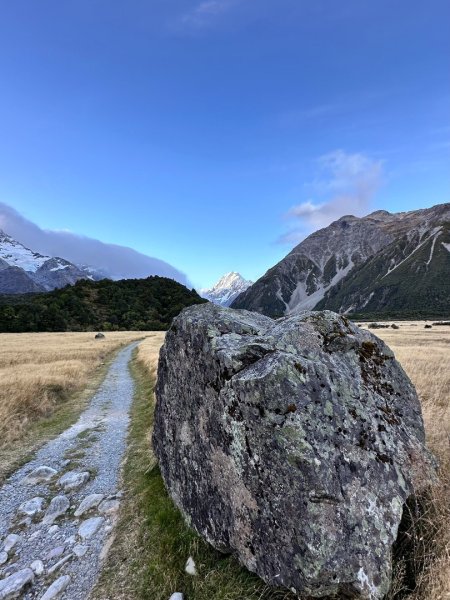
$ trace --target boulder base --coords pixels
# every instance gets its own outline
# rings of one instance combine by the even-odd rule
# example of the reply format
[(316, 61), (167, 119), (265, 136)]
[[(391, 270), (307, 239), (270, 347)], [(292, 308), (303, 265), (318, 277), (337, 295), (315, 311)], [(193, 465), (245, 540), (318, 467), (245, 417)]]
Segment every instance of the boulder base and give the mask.
[(421, 410), (415, 389), (388, 347), (375, 336), (332, 312), (307, 312), (275, 321), (252, 312), (224, 309), (209, 304), (186, 308), (174, 321), (161, 352), (156, 393), (157, 402), (153, 442), (167, 489), (189, 523), (215, 548), (226, 553), (234, 553), (244, 565), (271, 585), (288, 587), (297, 593), (318, 597), (337, 594), (341, 597), (380, 599), (388, 592), (391, 580), (391, 552), (407, 498), (432, 481), (435, 469), (433, 458), (425, 447)]

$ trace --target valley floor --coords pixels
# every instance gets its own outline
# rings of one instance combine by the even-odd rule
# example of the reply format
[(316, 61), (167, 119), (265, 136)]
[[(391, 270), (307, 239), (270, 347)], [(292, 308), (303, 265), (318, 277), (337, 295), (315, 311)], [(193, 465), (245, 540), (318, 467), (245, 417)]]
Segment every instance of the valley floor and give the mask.
[[(91, 596), (92, 600), (168, 600), (173, 592), (183, 592), (186, 600), (285, 600), (293, 598), (292, 594), (271, 589), (238, 565), (232, 557), (225, 557), (214, 551), (187, 528), (165, 491), (151, 448), (151, 435), (154, 403), (153, 390), (159, 350), (164, 338), (164, 333), (143, 333), (147, 337), (134, 352), (130, 365), (134, 383), (134, 398), (130, 411), (130, 423), (122, 479), (103, 477), (106, 487), (98, 492), (93, 486), (104, 465), (102, 440), (111, 422), (127, 421), (126, 413), (117, 412), (110, 398), (97, 402), (97, 414), (85, 435), (82, 430), (64, 442), (58, 459), (53, 465), (59, 472), (72, 468), (69, 463), (64, 468), (58, 461), (73, 460), (77, 471), (84, 470), (90, 474), (89, 492), (102, 494), (112, 501), (110, 513), (99, 514), (95, 505), (87, 515), (112, 521), (101, 521), (101, 527), (111, 527), (119, 488), (123, 489), (115, 529), (111, 529), (100, 578)], [(407, 323), (396, 322), (400, 329), (381, 329), (372, 331), (387, 342), (416, 386), (421, 400), (429, 445), (440, 460), (440, 483), (428, 496), (418, 499), (419, 512), (411, 515), (410, 529), (396, 548), (394, 586), (388, 600), (448, 600), (450, 596), (450, 410), (450, 327), (436, 326), (426, 330), (423, 322)], [(9, 391), (14, 390), (13, 372), (16, 372), (16, 383), (23, 392), (22, 403), (18, 392), (13, 403), (8, 395), (0, 396), (0, 427), (13, 422), (13, 434), (1, 439), (0, 455), (4, 473), (11, 472), (13, 449), (23, 444), (26, 450), (13, 456), (23, 462), (33, 447), (31, 440), (35, 431), (35, 444), (62, 431), (74, 422), (93, 394), (93, 388), (98, 388), (97, 399), (101, 397), (107, 364), (120, 346), (142, 336), (139, 332), (106, 335), (107, 346), (100, 347), (92, 334), (9, 334), (0, 336), (5, 341), (0, 350), (0, 374), (10, 374)], [(108, 437), (117, 437), (117, 449), (104, 446), (117, 474), (124, 443), (122, 426), (118, 437), (108, 430)], [(93, 583), (99, 568), (100, 552), (107, 535), (104, 530), (97, 539), (89, 586)], [(60, 531), (64, 538), (49, 540), (56, 548), (63, 545), (66, 536), (72, 544), (78, 528), (69, 520), (69, 530)], [(114, 386), (125, 377), (124, 365), (130, 356), (131, 348), (121, 352), (117, 360), (121, 361), (120, 376), (112, 374)], [(70, 372), (70, 386), (52, 388), (52, 378)], [(194, 578), (184, 571), (188, 557), (194, 559), (199, 574)], [(48, 539), (37, 537), (44, 556)], [(33, 462), (23, 468), (18, 479), (38, 463)], [(39, 411), (39, 398), (48, 404), (46, 410)], [(120, 401), (131, 401), (130, 387)], [(0, 521), (6, 522), (12, 514), (0, 513)], [(70, 567), (70, 560), (57, 575), (64, 575)], [(14, 510), (25, 497), (19, 496), (14, 501)], [(64, 594), (64, 598), (83, 598), (87, 596)], [(76, 494), (70, 505), (75, 506), (80, 498)], [(90, 381), (89, 392), (80, 393)], [(38, 454), (36, 460), (42, 462), (46, 456)], [(8, 495), (8, 483), (0, 493)], [(60, 395), (51, 396), (56, 388)], [(34, 403), (30, 399), (39, 393)], [(71, 365), (66, 372), (65, 362)], [(51, 560), (59, 563), (59, 556)]]

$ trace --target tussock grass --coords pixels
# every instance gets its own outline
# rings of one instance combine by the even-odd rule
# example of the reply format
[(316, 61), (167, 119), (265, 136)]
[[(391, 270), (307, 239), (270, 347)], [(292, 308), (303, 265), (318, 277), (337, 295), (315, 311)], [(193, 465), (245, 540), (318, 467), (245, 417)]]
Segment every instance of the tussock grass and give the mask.
[(400, 546), (397, 550), (395, 581), (390, 597), (411, 600), (450, 600), (450, 328), (440, 327), (425, 330), (423, 322), (410, 323), (399, 323), (400, 330), (377, 330), (373, 332), (389, 345), (416, 387), (421, 402), (428, 444), (439, 460), (439, 483), (412, 501), (405, 516), (406, 530), (399, 542)]
[(108, 333), (104, 339), (96, 340), (92, 333), (46, 333), (0, 334), (0, 480), (32, 450), (49, 436), (62, 431), (78, 414), (83, 407), (85, 401), (104, 375), (107, 362), (119, 348), (147, 334), (135, 332), (120, 332)]

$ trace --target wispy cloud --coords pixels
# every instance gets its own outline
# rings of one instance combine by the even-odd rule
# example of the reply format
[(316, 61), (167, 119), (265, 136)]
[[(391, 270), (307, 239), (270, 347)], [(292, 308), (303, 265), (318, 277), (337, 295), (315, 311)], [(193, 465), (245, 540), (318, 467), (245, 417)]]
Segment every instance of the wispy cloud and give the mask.
[(177, 24), (180, 29), (194, 30), (203, 29), (212, 26), (220, 17), (228, 12), (242, 0), (205, 0), (196, 4), (179, 18)]
[(45, 255), (62, 257), (78, 265), (88, 265), (99, 269), (106, 275), (114, 279), (125, 278), (143, 278), (152, 275), (165, 276), (186, 284), (187, 280), (185, 275), (166, 262), (143, 254), (131, 248), (103, 242), (92, 238), (81, 236), (66, 230), (44, 230), (27, 219), (10, 206), (0, 202), (0, 229), (31, 249)]
[(310, 185), (318, 199), (309, 199), (292, 207), (287, 214), (287, 219), (295, 225), (279, 239), (280, 243), (292, 245), (299, 242), (312, 231), (326, 226), (343, 215), (350, 214), (357, 216), (362, 216), (370, 210), (373, 198), (383, 182), (383, 161), (374, 159), (364, 154), (358, 153), (349, 154), (340, 149), (318, 158), (318, 165), (319, 175)]

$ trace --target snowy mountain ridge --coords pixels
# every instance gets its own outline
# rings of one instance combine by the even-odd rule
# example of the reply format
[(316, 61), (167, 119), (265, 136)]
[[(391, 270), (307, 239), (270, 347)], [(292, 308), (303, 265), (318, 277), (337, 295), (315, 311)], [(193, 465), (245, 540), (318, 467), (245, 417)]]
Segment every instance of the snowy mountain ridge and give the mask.
[(29, 249), (0, 229), (0, 293), (9, 294), (14, 294), (47, 291), (73, 284), (80, 279), (93, 279), (92, 275), (86, 270), (77, 266), (62, 258), (46, 256)]
[(205, 298), (214, 303), (223, 306), (229, 306), (241, 293), (245, 291), (254, 283), (245, 279), (238, 272), (230, 272), (221, 277), (217, 283), (212, 288), (200, 290), (200, 295)]

